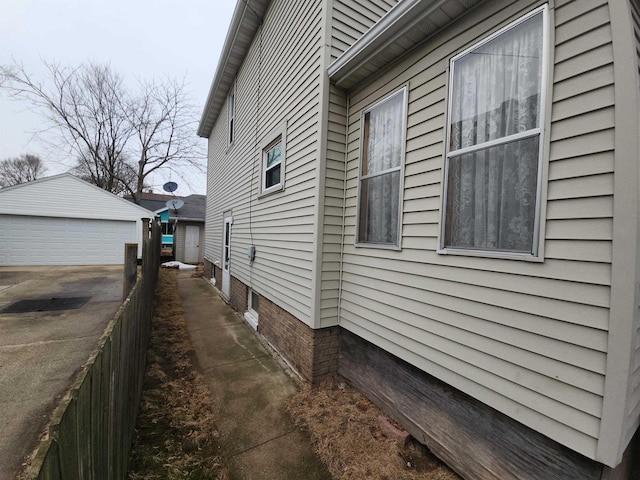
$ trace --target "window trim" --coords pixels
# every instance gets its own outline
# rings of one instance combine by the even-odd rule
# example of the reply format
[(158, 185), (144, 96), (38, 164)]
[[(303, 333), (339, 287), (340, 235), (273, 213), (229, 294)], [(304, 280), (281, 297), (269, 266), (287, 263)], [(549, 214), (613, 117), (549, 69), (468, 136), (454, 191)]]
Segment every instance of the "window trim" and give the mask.
[[(369, 248), (402, 251), (402, 239), (404, 184), (406, 153), (407, 121), (409, 88), (408, 83), (404, 85), (376, 102), (362, 109), (360, 113), (359, 134), (358, 178), (356, 206), (356, 219), (354, 241), (355, 248)], [(394, 172), (400, 171), (399, 190), (398, 215), (398, 236), (395, 243), (385, 243), (359, 242), (360, 214), (361, 185), (363, 180)], [(397, 95), (403, 95), (401, 155), (400, 165), (374, 174), (362, 175), (362, 169), (364, 146), (364, 123), (365, 115), (392, 98)]]
[[(260, 145), (260, 189), (258, 199), (278, 192), (284, 191), (285, 187), (286, 148), (286, 122), (283, 122), (265, 137)], [(280, 177), (280, 182), (266, 189), (266, 175), (267, 171), (266, 164), (266, 153), (279, 143), (281, 144)]]
[[(446, 255), (458, 255), (517, 260), (536, 262), (543, 262), (544, 227), (540, 224), (544, 221), (542, 215), (544, 207), (543, 193), (546, 201), (546, 189), (543, 182), (546, 178), (548, 151), (546, 136), (548, 130), (547, 107), (551, 96), (549, 86), (553, 84), (550, 78), (550, 24), (548, 4), (544, 4), (515, 19), (503, 27), (455, 55), (449, 61), (449, 78), (447, 90), (446, 132), (441, 197), (440, 223), (437, 254)], [(536, 202), (535, 206), (532, 253), (523, 253), (508, 251), (475, 249), (448, 247), (444, 246), (445, 236), (449, 162), (450, 158), (532, 137), (539, 137), (538, 162), (536, 185)], [(542, 13), (543, 24), (542, 28), (543, 42), (542, 49), (543, 55), (541, 76), (539, 122), (537, 127), (533, 129), (457, 150), (452, 153), (450, 149), (451, 121), (450, 122), (453, 98), (454, 62), (507, 32), (534, 16)]]
[(247, 287), (247, 308), (243, 316), (246, 322), (255, 330), (257, 330), (259, 322), (259, 312), (253, 308), (252, 301), (252, 294), (255, 293), (259, 300), (260, 295), (256, 292), (251, 287)]

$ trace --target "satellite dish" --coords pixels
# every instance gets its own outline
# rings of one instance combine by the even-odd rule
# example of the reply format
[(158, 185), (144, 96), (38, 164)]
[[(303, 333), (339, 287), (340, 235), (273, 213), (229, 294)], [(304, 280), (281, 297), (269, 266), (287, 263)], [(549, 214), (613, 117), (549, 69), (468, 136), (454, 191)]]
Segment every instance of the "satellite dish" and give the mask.
[(176, 211), (184, 205), (184, 201), (183, 201), (179, 199), (173, 199), (168, 201), (167, 200), (166, 205), (167, 207)]
[(163, 190), (171, 193), (177, 190), (178, 186), (178, 184), (174, 182), (170, 181), (163, 185)]

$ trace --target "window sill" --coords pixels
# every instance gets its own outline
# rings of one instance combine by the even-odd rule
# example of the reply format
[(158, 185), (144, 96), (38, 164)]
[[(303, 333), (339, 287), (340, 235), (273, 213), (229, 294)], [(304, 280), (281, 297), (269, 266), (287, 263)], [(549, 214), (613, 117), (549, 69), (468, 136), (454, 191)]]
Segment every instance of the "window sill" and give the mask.
[(498, 259), (514, 260), (538, 263), (544, 263), (544, 258), (540, 256), (536, 256), (529, 254), (508, 252), (486, 251), (476, 250), (460, 249), (447, 248), (436, 250), (436, 253), (442, 255), (449, 255), (468, 256)]
[(259, 317), (257, 313), (251, 310), (249, 310), (244, 313), (244, 318), (247, 323), (255, 330), (257, 331)]
[(273, 187), (258, 194), (257, 198), (260, 199), (284, 191), (284, 185), (280, 185), (276, 187)]
[(229, 154), (235, 146), (236, 142), (235, 141), (230, 143), (229, 143), (225, 151), (225, 155)]
[(397, 251), (401, 251), (402, 249), (401, 247), (397, 245), (387, 244), (365, 243), (356, 243), (353, 245), (357, 248), (379, 249)]

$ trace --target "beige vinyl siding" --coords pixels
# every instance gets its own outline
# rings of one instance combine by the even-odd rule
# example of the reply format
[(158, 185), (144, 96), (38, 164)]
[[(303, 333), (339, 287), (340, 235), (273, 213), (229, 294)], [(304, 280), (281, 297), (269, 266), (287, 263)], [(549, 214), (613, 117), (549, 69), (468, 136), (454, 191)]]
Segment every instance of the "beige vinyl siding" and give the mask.
[[(259, 30), (237, 76), (236, 83), (236, 137), (232, 146), (226, 148), (227, 104), (220, 114), (209, 139), (209, 155), (206, 258), (214, 262), (221, 261), (223, 213), (232, 210), (233, 220), (231, 239), (231, 275), (310, 325), (311, 319), (311, 276), (314, 238), (316, 163), (318, 157), (319, 87), (320, 77), (322, 6), (320, 1), (310, 2), (302, 0), (285, 2), (281, 0), (272, 3), (265, 17), (262, 44)], [(261, 152), (259, 147), (282, 122), (286, 123), (285, 191), (260, 197)], [(256, 249), (255, 262), (250, 267), (246, 252), (253, 239)]]
[(323, 218), (324, 226), (322, 249), (320, 308), (320, 326), (324, 327), (338, 324), (338, 313), (343, 216), (344, 181), (345, 175), (345, 149), (347, 104), (346, 93), (331, 84), (329, 90), (329, 104), (328, 113), (324, 204)]
[[(552, 107), (547, 113), (548, 175), (544, 251), (543, 263), (437, 254), (441, 203), (449, 58), (535, 7), (542, 2), (505, 0), (485, 4), (440, 33), (380, 78), (351, 93), (348, 126), (345, 231), (340, 325), (549, 437), (589, 457), (595, 458), (603, 402), (610, 303), (613, 176), (613, 75), (611, 33), (606, 0), (556, 1), (550, 15), (555, 36), (553, 84), (548, 93)], [(408, 121), (403, 204), (402, 251), (354, 247), (360, 137), (360, 116), (362, 109), (409, 83)]]
[[(347, 96), (345, 91), (333, 85), (328, 84), (328, 105), (326, 122), (327, 136), (324, 157), (326, 162), (324, 177), (324, 205), (321, 217), (323, 224), (321, 251), (321, 262), (319, 326), (324, 327), (338, 324), (338, 311), (340, 280), (340, 269), (343, 221), (345, 166), (345, 145)], [(398, 0), (370, 0), (364, 1), (342, 0), (329, 0), (330, 9), (330, 38), (329, 63), (337, 58), (394, 6)]]
[[(633, 436), (637, 427), (640, 416), (640, 302), (635, 305), (634, 329), (635, 347), (631, 369), (631, 378), (628, 395), (628, 413), (625, 425), (624, 440), (627, 441)], [(629, 0), (635, 43), (638, 77), (636, 84), (638, 88), (637, 107), (637, 111), (640, 111), (640, 3), (636, 0)], [(640, 282), (640, 265), (636, 265), (636, 282)], [(638, 138), (640, 138), (640, 127), (639, 125)]]
[(396, 4), (399, 0), (367, 0), (363, 1), (351, 0), (333, 0), (332, 5), (333, 9), (331, 33), (331, 60), (335, 60), (370, 28)]

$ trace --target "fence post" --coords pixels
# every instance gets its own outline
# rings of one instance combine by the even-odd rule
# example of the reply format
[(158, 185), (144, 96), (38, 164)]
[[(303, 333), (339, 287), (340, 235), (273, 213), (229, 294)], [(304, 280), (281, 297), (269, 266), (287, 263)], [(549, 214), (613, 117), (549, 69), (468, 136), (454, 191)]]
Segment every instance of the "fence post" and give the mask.
[(150, 220), (152, 219), (146, 218), (141, 218), (142, 224), (142, 235), (143, 243), (145, 239), (149, 238), (150, 234)]
[(123, 294), (122, 300), (125, 301), (137, 280), (137, 261), (138, 243), (126, 243), (124, 247), (124, 271)]

